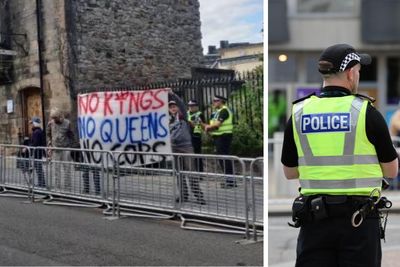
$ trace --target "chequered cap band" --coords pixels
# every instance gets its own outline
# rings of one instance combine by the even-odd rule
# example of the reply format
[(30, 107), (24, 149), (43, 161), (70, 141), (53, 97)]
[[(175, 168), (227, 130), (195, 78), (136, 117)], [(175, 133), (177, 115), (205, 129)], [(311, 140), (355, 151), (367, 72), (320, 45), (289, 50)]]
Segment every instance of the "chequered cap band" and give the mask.
[(361, 59), (360, 56), (355, 53), (351, 53), (347, 55), (346, 56), (343, 60), (339, 69), (339, 72), (341, 72), (345, 70), (347, 66), (351, 61), (355, 60), (359, 62), (360, 62)]

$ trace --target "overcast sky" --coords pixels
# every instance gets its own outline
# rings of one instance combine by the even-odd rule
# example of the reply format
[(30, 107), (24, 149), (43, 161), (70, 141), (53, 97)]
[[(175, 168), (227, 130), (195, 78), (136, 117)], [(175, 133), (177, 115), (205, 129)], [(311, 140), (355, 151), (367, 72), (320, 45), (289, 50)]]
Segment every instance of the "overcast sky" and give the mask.
[(261, 31), (263, 27), (263, 0), (199, 0), (200, 4), (200, 12), (202, 39), (203, 48), (205, 53), (207, 53), (209, 45), (216, 45), (218, 49), (220, 45), (220, 40), (227, 40), (231, 43), (238, 42), (246, 42), (255, 43), (263, 41), (263, 36)]

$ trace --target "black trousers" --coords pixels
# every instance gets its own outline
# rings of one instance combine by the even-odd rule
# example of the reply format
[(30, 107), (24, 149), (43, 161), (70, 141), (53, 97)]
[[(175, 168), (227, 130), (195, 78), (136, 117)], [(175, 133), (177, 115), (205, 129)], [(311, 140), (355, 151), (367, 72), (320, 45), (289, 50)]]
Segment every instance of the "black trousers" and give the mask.
[(100, 171), (99, 167), (94, 167), (88, 166), (84, 165), (86, 166), (82, 166), (82, 171), (83, 171), (82, 175), (83, 181), (84, 193), (89, 193), (90, 189), (90, 182), (89, 178), (90, 174), (90, 170), (93, 174), (93, 180), (94, 184), (95, 194), (99, 195), (101, 193), (100, 176)]
[[(185, 171), (193, 171), (193, 163), (192, 158), (188, 157), (179, 156), (175, 156), (174, 159), (176, 168), (178, 172), (177, 179), (177, 183), (181, 200), (188, 200), (189, 196), (189, 192), (186, 177), (187, 176), (190, 188), (194, 196), (199, 200), (203, 199), (203, 194), (200, 187), (199, 182), (199, 178), (192, 175), (185, 175), (179, 172), (180, 170)], [(176, 147), (172, 149), (173, 153), (193, 153), (193, 149), (191, 145), (190, 147)]]
[(45, 181), (43, 169), (42, 162), (41, 163), (40, 159), (35, 159), (34, 164), (34, 166), (38, 180), (37, 186), (41, 187), (45, 187), (46, 186), (46, 182)]
[[(223, 134), (218, 136), (214, 136), (214, 142), (216, 149), (216, 151), (218, 155), (230, 155), (231, 153), (232, 134)], [(219, 164), (225, 174), (233, 174), (233, 170), (232, 161), (230, 160), (219, 160)], [(233, 178), (227, 176), (226, 181), (228, 183), (234, 183)]]
[[(194, 153), (198, 154), (202, 154), (202, 142), (201, 135), (197, 136), (196, 135), (192, 135), (192, 142)], [(195, 166), (195, 170), (199, 172), (203, 172), (203, 162), (201, 158), (196, 158), (194, 161)]]
[(351, 225), (351, 216), (344, 217), (330, 217), (317, 221), (309, 222), (302, 226), (298, 238), (296, 267), (380, 267), (382, 255), (381, 248), (379, 219), (377, 216), (365, 219), (360, 226), (356, 228)]

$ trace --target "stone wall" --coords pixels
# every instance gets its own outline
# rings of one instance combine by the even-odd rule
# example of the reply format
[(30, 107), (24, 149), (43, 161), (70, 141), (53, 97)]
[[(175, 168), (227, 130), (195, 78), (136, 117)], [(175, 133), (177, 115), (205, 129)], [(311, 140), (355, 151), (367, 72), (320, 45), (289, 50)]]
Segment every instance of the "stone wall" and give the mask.
[[(21, 102), (19, 91), (23, 82), (27, 85), (37, 87), (39, 86), (39, 80), (34, 78), (38, 76), (38, 65), (36, 35), (36, 17), (34, 13), (35, 9), (35, 1), (29, 1), (19, 0), (13, 1), (1, 0), (0, 5), (3, 14), (6, 13), (9, 17), (1, 16), (0, 19), (2, 22), (2, 30), (6, 29), (8, 34), (26, 34), (24, 35), (10, 35), (6, 38), (9, 38), (12, 50), (16, 51), (19, 54), (13, 58), (14, 81), (12, 84), (0, 86), (0, 143), (19, 143), (18, 135), (21, 135), (24, 129), (24, 118), (22, 117)], [(7, 100), (12, 100), (14, 104), (14, 110), (11, 114), (6, 112)]]
[[(190, 68), (201, 65), (202, 55), (199, 4), (197, 0), (41, 0), (43, 63), (43, 102), (45, 113), (45, 126), (49, 119), (49, 113), (52, 107), (57, 107), (63, 110), (72, 121), (76, 121), (76, 93), (88, 89), (106, 86), (119, 86), (158, 82), (190, 77)], [(17, 51), (18, 55), (14, 59), (14, 83), (0, 86), (0, 143), (18, 143), (18, 135), (26, 133), (29, 118), (26, 114), (24, 93), (31, 88), (40, 88), (40, 81), (36, 13), (36, 0), (0, 0), (0, 14), (8, 14), (9, 21), (5, 21), (5, 16), (0, 17), (1, 29), (7, 28), (12, 33), (20, 33), (25, 35), (11, 37), (11, 49)], [(5, 113), (7, 100), (14, 100), (14, 113)]]
[(77, 91), (100, 86), (122, 86), (156, 82), (190, 77), (190, 68), (201, 65), (202, 55), (199, 6), (198, 0), (120, 0), (116, 1), (102, 0), (78, 0), (72, 2), (69, 8), (71, 12), (71, 20), (68, 24), (71, 28), (70, 42), (72, 43), (73, 65), (75, 77), (74, 87)]
[[(26, 135), (29, 126), (28, 122), (32, 114), (29, 114), (25, 96), (30, 94), (29, 90), (40, 88), (40, 78), (38, 48), (37, 19), (36, 6), (36, 0), (0, 0), (0, 7), (7, 7), (9, 16), (9, 34), (26, 34), (24, 35), (11, 35), (11, 49), (19, 53), (13, 58), (14, 80), (12, 84), (4, 86), (0, 86), (0, 110), (5, 112), (7, 100), (14, 100), (14, 113), (0, 112), (0, 143), (19, 143), (18, 135)], [(52, 107), (58, 107), (69, 112), (72, 108), (71, 95), (67, 80), (68, 76), (68, 69), (66, 69), (67, 55), (67, 42), (65, 30), (65, 15), (64, 0), (42, 0), (41, 10), (42, 16), (41, 25), (42, 23), (43, 73), (43, 102), (45, 113), (45, 120), (44, 125), (46, 125), (49, 118), (49, 113)], [(37, 116), (42, 117), (42, 113), (38, 112)], [(0, 20), (4, 21), (1, 17)]]

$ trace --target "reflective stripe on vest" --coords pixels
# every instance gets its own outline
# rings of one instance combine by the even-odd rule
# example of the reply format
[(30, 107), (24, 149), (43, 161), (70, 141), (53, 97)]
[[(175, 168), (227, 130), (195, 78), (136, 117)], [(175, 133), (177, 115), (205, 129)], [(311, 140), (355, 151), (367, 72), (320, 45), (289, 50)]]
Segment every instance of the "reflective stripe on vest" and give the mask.
[[(368, 140), (365, 130), (365, 119), (367, 102), (357, 97), (352, 96), (340, 97), (340, 99), (319, 98), (314, 96), (294, 105), (292, 115), (295, 139), (299, 157), (299, 167), (301, 190), (302, 194), (316, 194), (320, 193), (341, 194), (368, 195), (375, 188), (380, 188), (383, 175), (379, 163), (374, 146)], [(332, 152), (342, 148), (342, 152), (331, 155), (327, 154), (324, 148)], [(322, 140), (326, 140), (331, 136), (331, 144), (324, 144)], [(306, 105), (312, 105), (307, 107), (313, 112), (304, 112)], [(343, 115), (343, 121), (339, 121), (339, 114)], [(331, 105), (334, 112), (328, 111)], [(339, 103), (337, 102), (333, 105), (334, 101), (344, 101)], [(361, 121), (363, 127), (358, 127)], [(343, 142), (334, 143), (339, 140)]]
[(383, 181), (382, 180), (381, 178), (355, 178), (357, 179), (335, 180), (300, 180), (300, 183), (301, 187), (313, 189), (327, 188), (334, 189), (347, 189), (371, 187), (371, 184), (379, 184)]
[(210, 125), (211, 125), (215, 124), (218, 120), (219, 116), (219, 113), (224, 109), (226, 109), (228, 111), (229, 115), (227, 119), (223, 121), (219, 128), (211, 132), (210, 133), (215, 136), (230, 133), (232, 133), (233, 129), (233, 118), (232, 113), (228, 107), (224, 105), (222, 108), (218, 109), (210, 121)]
[[(188, 121), (192, 121), (194, 122), (195, 126), (194, 125), (193, 133), (201, 134), (202, 130), (201, 125), (199, 122), (201, 113), (202, 112), (198, 111), (192, 114), (191, 114), (189, 110), (187, 113), (187, 117)], [(192, 119), (193, 117), (193, 120)]]

